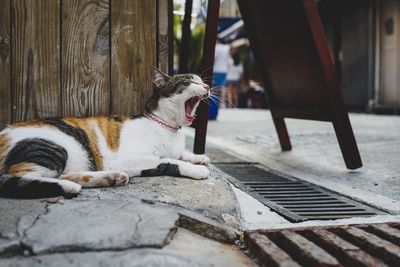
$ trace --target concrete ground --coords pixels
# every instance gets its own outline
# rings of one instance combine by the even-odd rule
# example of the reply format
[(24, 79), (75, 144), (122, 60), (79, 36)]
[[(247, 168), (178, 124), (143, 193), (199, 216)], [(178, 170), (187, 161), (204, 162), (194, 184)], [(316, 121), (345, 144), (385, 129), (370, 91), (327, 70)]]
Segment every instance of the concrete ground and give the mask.
[(240, 236), (241, 215), (236, 197), (226, 180), (211, 167), (212, 172), (208, 180), (196, 180), (166, 176), (141, 178), (133, 178), (127, 186), (108, 188), (84, 189), (76, 198), (66, 199), (62, 197), (42, 199), (10, 199), (0, 198), (0, 266), (158, 266), (222, 266), (249, 267), (256, 266), (254, 262), (233, 244)]
[[(232, 243), (240, 238), (242, 229), (269, 228), (285, 228), (303, 225), (321, 225), (400, 221), (400, 195), (400, 156), (400, 117), (351, 114), (351, 120), (365, 167), (352, 172), (345, 168), (332, 126), (328, 123), (294, 120), (286, 120), (293, 145), (293, 151), (282, 153), (269, 112), (265, 110), (248, 110), (222, 109), (217, 121), (209, 122), (207, 142), (222, 149), (217, 154), (217, 161), (229, 161), (231, 157), (227, 153), (261, 163), (267, 167), (325, 187), (358, 200), (388, 211), (391, 215), (322, 222), (313, 220), (296, 225), (289, 222), (256, 200), (227, 182), (223, 173), (210, 166), (212, 175), (207, 180), (197, 181), (183, 178), (165, 177), (134, 178), (124, 187), (83, 190), (77, 198), (70, 199), (58, 198), (31, 200), (0, 199), (0, 266), (239, 266), (257, 266), (254, 262)], [(193, 137), (193, 129), (185, 128), (187, 134)]]
[[(393, 214), (400, 214), (400, 117), (396, 116), (371, 115), (363, 114), (350, 114), (350, 118), (363, 162), (363, 168), (351, 171), (346, 168), (331, 123), (305, 120), (286, 119), (287, 126), (293, 147), (292, 151), (282, 153), (270, 113), (266, 110), (236, 109), (221, 109), (217, 120), (208, 122), (207, 142), (244, 158), (261, 163), (267, 167), (325, 187), (355, 199), (385, 210)], [(272, 220), (277, 223), (283, 222), (282, 218), (270, 215), (266, 220)], [(187, 130), (189, 135), (193, 134), (193, 130)], [(252, 203), (261, 209), (260, 205)], [(255, 201), (247, 199), (246, 201)]]

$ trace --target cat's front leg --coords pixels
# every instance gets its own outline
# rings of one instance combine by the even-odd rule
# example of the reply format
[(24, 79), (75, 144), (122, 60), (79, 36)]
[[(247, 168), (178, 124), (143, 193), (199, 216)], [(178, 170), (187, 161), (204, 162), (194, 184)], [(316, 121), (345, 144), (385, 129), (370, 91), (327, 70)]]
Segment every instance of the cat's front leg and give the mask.
[(60, 179), (69, 180), (79, 184), (83, 187), (104, 187), (117, 186), (126, 185), (129, 181), (129, 176), (125, 172), (117, 171), (86, 171), (84, 172), (73, 172), (62, 175), (59, 177)]
[(132, 169), (124, 170), (130, 177), (139, 176), (163, 176), (163, 175), (179, 177), (186, 177), (194, 179), (206, 179), (210, 173), (207, 167), (200, 165), (196, 165), (180, 160), (166, 158), (162, 159), (154, 159), (142, 159), (141, 163), (142, 167), (140, 165)]
[(207, 167), (206, 167), (202, 165), (195, 165), (191, 163), (178, 160), (168, 159), (164, 159), (165, 161), (164, 165), (165, 164), (177, 165), (179, 169), (180, 176), (183, 176), (195, 179), (205, 179), (209, 176), (210, 172)]
[(188, 151), (183, 151), (180, 157), (181, 160), (189, 162), (195, 164), (208, 165), (210, 162), (210, 158), (207, 156), (203, 154), (194, 154)]

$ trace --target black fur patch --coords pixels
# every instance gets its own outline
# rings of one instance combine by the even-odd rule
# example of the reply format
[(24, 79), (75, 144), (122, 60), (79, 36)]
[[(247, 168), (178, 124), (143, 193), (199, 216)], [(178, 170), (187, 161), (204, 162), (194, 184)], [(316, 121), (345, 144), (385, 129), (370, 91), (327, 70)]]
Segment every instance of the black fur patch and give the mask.
[(112, 120), (122, 123), (124, 121), (124, 117), (116, 115), (112, 115), (114, 116), (108, 117), (108, 120)]
[(44, 123), (52, 125), (56, 127), (61, 131), (70, 136), (80, 143), (83, 148), (87, 153), (89, 162), (89, 165), (90, 171), (96, 171), (96, 167), (92, 150), (91, 149), (89, 143), (89, 139), (87, 135), (82, 129), (74, 127), (70, 125), (65, 122), (60, 118), (46, 118), (42, 120)]
[(51, 170), (56, 170), (60, 175), (65, 168), (68, 157), (68, 153), (64, 148), (57, 144), (51, 141), (39, 138), (31, 138), (22, 140), (13, 147), (8, 154), (4, 163), (4, 171), (8, 172), (11, 167), (16, 164), (25, 162), (34, 163), (47, 168)]
[(168, 97), (174, 94), (177, 94), (182, 93), (183, 90), (191, 84), (193, 79), (193, 75), (187, 74), (179, 74), (172, 77), (161, 90), (161, 95), (164, 97)]
[(159, 164), (156, 168), (152, 169), (143, 170), (141, 173), (141, 176), (160, 176), (164, 175), (175, 176), (181, 176), (179, 168), (179, 166), (175, 164), (165, 163), (161, 163), (163, 164)]
[(145, 116), (142, 114), (137, 114), (139, 115), (134, 115), (129, 118), (130, 119), (144, 118), (143, 117)]
[(43, 182), (36, 180), (27, 180), (22, 178), (6, 175), (0, 173), (0, 197), (17, 198), (36, 198), (53, 197), (58, 196), (63, 194), (63, 190), (61, 186), (56, 183), (48, 182)]

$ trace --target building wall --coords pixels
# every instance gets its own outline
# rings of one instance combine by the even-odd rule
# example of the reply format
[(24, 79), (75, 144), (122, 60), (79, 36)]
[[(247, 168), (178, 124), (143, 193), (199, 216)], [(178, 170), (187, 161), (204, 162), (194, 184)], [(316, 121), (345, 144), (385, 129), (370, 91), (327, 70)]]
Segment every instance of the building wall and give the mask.
[(319, 3), (319, 7), (321, 18), (323, 22), (328, 41), (335, 61), (337, 75), (340, 81), (345, 102), (349, 107), (357, 109), (364, 109), (368, 106), (369, 100), (373, 95), (374, 87), (374, 43), (375, 41), (373, 17), (373, 1), (369, 0), (334, 0), (336, 1), (326, 0)]
[(324, 0), (318, 2), (320, 13), (336, 64), (337, 73), (341, 83), (346, 104), (351, 107), (367, 109), (383, 109), (387, 112), (397, 111), (400, 107), (400, 0)]
[(379, 94), (377, 104), (382, 105), (400, 105), (400, 0), (382, 0), (379, 4), (380, 11), (379, 22), (379, 33), (378, 40), (380, 44), (378, 52), (380, 54), (379, 83)]

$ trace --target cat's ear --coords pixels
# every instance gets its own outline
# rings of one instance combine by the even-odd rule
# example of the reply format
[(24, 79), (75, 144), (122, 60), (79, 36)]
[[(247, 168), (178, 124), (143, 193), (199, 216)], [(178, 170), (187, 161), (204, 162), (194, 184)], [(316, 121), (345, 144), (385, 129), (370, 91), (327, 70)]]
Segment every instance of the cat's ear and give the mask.
[(151, 71), (152, 81), (155, 86), (160, 89), (164, 87), (164, 86), (168, 81), (170, 77), (171, 76), (169, 76), (160, 70), (156, 68), (152, 68)]

